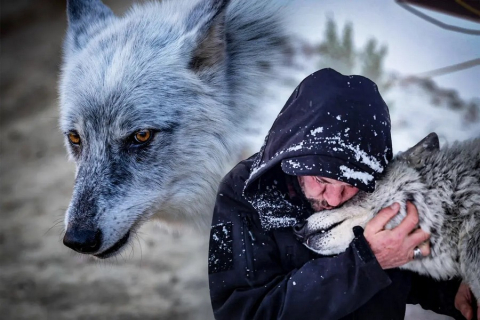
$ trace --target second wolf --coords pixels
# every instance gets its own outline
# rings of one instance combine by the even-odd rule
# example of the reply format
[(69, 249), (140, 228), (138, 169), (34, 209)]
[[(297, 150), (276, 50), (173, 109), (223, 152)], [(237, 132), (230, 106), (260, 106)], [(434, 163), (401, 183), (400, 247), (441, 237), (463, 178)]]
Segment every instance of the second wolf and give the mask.
[(402, 205), (401, 212), (388, 223), (387, 228), (392, 228), (398, 225), (406, 215), (406, 201), (412, 201), (417, 207), (419, 214), (419, 227), (431, 234), (431, 255), (420, 260), (413, 260), (402, 267), (422, 274), (429, 275), (437, 279), (445, 279), (460, 275), (470, 287), (476, 298), (480, 302), (480, 139), (455, 143), (451, 146), (439, 149), (437, 134), (431, 134), (418, 144), (399, 156), (390, 164), (384, 177), (377, 184), (375, 191), (371, 194), (360, 192), (340, 208), (318, 212), (309, 217), (301, 232), (303, 237), (304, 244), (313, 251), (326, 255), (337, 254), (345, 250), (354, 237), (352, 230), (354, 226), (364, 226), (379, 210), (396, 202)]

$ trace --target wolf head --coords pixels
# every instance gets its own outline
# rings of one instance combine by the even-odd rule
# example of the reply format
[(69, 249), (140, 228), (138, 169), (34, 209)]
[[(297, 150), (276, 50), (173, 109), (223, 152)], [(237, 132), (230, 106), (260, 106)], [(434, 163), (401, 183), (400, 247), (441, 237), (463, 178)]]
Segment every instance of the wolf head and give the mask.
[[(405, 215), (405, 204), (414, 194), (418, 197), (422, 197), (422, 192), (425, 188), (417, 172), (425, 163), (425, 159), (439, 149), (439, 141), (436, 133), (431, 133), (414, 146), (406, 151), (397, 155), (394, 160), (387, 168), (385, 176), (376, 182), (376, 190), (372, 193), (360, 191), (351, 199), (338, 208), (330, 210), (324, 210), (313, 214), (304, 222), (300, 223), (294, 227), (294, 231), (306, 247), (322, 255), (331, 255), (343, 252), (354, 238), (353, 227), (358, 226), (364, 227), (376, 214), (379, 210), (396, 202), (401, 203), (401, 212), (388, 223), (386, 228), (391, 228), (399, 224)], [(428, 210), (423, 202), (417, 202), (417, 207), (420, 212), (424, 212)]]
[(191, 219), (198, 223), (199, 217), (208, 217), (212, 208), (217, 185), (234, 145), (230, 139), (232, 120), (228, 106), (229, 100), (226, 64), (225, 16), (226, 0), (205, 0), (194, 2), (165, 1), (136, 7), (123, 18), (117, 18), (100, 0), (69, 0), (67, 4), (68, 26), (60, 85), (61, 115), (60, 124), (70, 156), (77, 165), (76, 178), (72, 199), (65, 217), (66, 232), (63, 243), (76, 251), (104, 258), (115, 254), (128, 240), (133, 230), (152, 215), (173, 223)]

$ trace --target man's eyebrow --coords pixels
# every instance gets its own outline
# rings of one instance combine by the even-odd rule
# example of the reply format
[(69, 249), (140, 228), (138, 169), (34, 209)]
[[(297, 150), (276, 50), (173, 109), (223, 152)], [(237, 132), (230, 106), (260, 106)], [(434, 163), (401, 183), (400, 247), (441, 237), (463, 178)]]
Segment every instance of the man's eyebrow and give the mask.
[(315, 180), (318, 182), (325, 184), (331, 184), (331, 182), (327, 181), (323, 178), (321, 177), (315, 176)]
[[(318, 176), (314, 176), (316, 181), (323, 184), (333, 184), (333, 182), (330, 182), (326, 180), (322, 177)], [(339, 183), (336, 185), (351, 186), (352, 186), (351, 184), (344, 182), (340, 182), (342, 181), (334, 180)]]

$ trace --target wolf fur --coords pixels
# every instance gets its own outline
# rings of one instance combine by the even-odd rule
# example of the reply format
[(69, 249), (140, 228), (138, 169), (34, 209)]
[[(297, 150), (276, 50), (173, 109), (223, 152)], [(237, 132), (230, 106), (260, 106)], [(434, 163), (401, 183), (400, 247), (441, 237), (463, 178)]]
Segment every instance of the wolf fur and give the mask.
[[(173, 0), (136, 5), (122, 18), (117, 17), (99, 0), (67, 0), (67, 12), (69, 25), (64, 47), (64, 60), (60, 79), (61, 126), (70, 156), (77, 164), (75, 184), (72, 199), (65, 216), (66, 237), (77, 244), (75, 250), (104, 258), (117, 253), (140, 224), (153, 216), (169, 225), (183, 224), (206, 225), (210, 220), (219, 181), (241, 150), (239, 142), (248, 123), (261, 103), (260, 98), (283, 56), (286, 37), (282, 27), (281, 7), (273, 1), (239, 0)], [(147, 129), (152, 130), (153, 137), (147, 145), (139, 147), (131, 143), (135, 132)], [(78, 145), (70, 143), (67, 136), (73, 132), (82, 140)], [(95, 235), (97, 241), (82, 244), (86, 234)]]
[(356, 225), (364, 227), (371, 218), (380, 210), (396, 202), (401, 203), (401, 211), (387, 224), (387, 228), (392, 228), (398, 225), (406, 215), (406, 201), (412, 201), (417, 207), (419, 214), (419, 227), (430, 233), (431, 255), (420, 260), (414, 260), (401, 267), (438, 279), (446, 279), (459, 275), (467, 282), (479, 302), (480, 296), (480, 139), (454, 143), (450, 146), (439, 149), (437, 134), (430, 134), (417, 145), (397, 157), (388, 167), (384, 178), (377, 182), (376, 190), (370, 194), (361, 191), (353, 198), (337, 209), (321, 211), (309, 217), (305, 226), (305, 245), (314, 251), (326, 255), (337, 254), (345, 250), (354, 237), (352, 229)]

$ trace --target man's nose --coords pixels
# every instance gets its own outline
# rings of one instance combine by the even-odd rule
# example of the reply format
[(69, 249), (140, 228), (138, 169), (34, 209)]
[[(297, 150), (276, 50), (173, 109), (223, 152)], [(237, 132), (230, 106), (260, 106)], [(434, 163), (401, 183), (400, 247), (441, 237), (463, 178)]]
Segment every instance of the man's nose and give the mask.
[(342, 202), (342, 194), (345, 187), (344, 185), (328, 185), (323, 195), (324, 199), (331, 207), (335, 207), (341, 204)]
[(68, 227), (63, 239), (64, 245), (80, 253), (88, 254), (97, 252), (100, 247), (101, 247), (102, 235), (101, 231), (98, 229), (83, 229), (72, 227)]

